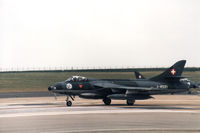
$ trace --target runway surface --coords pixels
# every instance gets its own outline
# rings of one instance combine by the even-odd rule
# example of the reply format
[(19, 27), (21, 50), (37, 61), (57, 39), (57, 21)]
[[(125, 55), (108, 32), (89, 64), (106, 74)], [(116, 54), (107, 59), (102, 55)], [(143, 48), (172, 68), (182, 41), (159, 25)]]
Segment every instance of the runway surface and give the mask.
[[(47, 91), (45, 92), (12, 92), (14, 93), (6, 92), (1, 92), (0, 94), (0, 98), (13, 98), (28, 97), (49, 97), (53, 95), (49, 92)], [(58, 95), (59, 97), (59, 94)]]
[(186, 95), (160, 95), (155, 97), (155, 99), (136, 101), (135, 106), (129, 106), (125, 105), (125, 101), (112, 101), (112, 106), (104, 106), (101, 100), (88, 100), (77, 98), (75, 100), (72, 107), (65, 107), (65, 97), (60, 97), (56, 100), (52, 97), (42, 97), (20, 98), (0, 98), (0, 133), (5, 133), (9, 132), (18, 133), (53, 133), (76, 132), (100, 132), (143, 132), (147, 133), (152, 132), (200, 132), (200, 96)]

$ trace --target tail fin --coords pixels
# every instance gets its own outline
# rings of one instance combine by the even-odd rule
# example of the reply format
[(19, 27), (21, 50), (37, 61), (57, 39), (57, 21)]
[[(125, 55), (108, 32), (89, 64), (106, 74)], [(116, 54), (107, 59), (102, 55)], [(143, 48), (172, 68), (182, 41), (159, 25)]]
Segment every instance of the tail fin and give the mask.
[(151, 80), (156, 81), (160, 81), (173, 80), (171, 79), (175, 80), (178, 80), (183, 77), (181, 77), (181, 76), (184, 69), (184, 68), (186, 61), (187, 60), (181, 60), (177, 62), (176, 63), (161, 74), (150, 79)]
[(145, 77), (137, 71), (135, 71), (135, 75), (136, 79), (145, 79)]

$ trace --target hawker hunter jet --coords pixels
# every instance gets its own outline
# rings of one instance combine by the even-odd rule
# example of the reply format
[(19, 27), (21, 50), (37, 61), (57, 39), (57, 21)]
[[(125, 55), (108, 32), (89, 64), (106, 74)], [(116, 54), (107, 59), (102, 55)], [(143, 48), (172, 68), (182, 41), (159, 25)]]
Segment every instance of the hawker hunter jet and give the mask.
[(111, 103), (111, 99), (123, 100), (127, 100), (127, 105), (133, 105), (135, 102), (135, 100), (143, 100), (152, 98), (152, 96), (150, 95), (162, 94), (182, 92), (188, 91), (189, 87), (190, 89), (191, 84), (192, 83), (187, 80), (183, 80), (186, 78), (185, 77), (181, 77), (182, 72), (183, 72), (186, 61), (185, 60), (181, 60), (176, 63), (165, 71), (159, 75), (149, 79), (138, 79), (134, 80), (130, 79), (96, 79), (88, 78), (80, 76), (74, 76), (69, 78), (65, 81), (53, 84), (54, 85), (49, 86), (48, 90), (54, 93), (56, 93), (63, 94), (67, 96), (66, 101), (66, 105), (71, 107), (72, 103), (70, 100), (71, 99), (74, 101), (75, 96), (79, 96), (80, 98), (93, 99), (102, 99), (105, 105), (110, 105)]

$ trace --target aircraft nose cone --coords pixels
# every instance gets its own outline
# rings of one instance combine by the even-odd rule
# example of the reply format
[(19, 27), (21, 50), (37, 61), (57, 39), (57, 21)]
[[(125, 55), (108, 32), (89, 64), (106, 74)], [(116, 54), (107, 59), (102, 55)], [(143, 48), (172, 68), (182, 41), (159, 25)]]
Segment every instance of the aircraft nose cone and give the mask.
[(53, 90), (53, 86), (49, 86), (48, 89), (49, 91)]

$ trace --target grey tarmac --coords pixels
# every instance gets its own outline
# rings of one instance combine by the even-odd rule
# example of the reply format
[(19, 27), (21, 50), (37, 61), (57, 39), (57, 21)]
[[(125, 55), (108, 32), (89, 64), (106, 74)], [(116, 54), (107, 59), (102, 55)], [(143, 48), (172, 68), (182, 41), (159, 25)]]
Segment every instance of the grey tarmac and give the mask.
[[(9, 92), (1, 92), (0, 94), (0, 98), (13, 98), (28, 97), (45, 97), (52, 96), (52, 94), (48, 92), (44, 92), (46, 91), (42, 92), (11, 92), (13, 93)], [(59, 94), (58, 95), (59, 97)]]
[(77, 98), (74, 102), (72, 107), (65, 107), (65, 103), (64, 101), (65, 97), (59, 96), (57, 100), (52, 97), (42, 97), (20, 98), (0, 98), (0, 133), (48, 133), (81, 132), (85, 133), (88, 132), (98, 132), (96, 133), (109, 132), (113, 133), (116, 132), (142, 132), (146, 133), (163, 132), (200, 132), (200, 97), (191, 95), (159, 95), (152, 99), (148, 100), (136, 101), (136, 104), (133, 106), (129, 106), (125, 105), (125, 101), (112, 101), (112, 106), (104, 106), (101, 100), (86, 100)]

